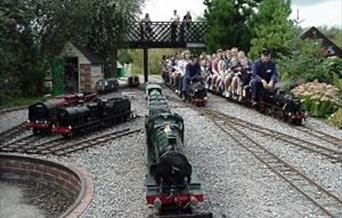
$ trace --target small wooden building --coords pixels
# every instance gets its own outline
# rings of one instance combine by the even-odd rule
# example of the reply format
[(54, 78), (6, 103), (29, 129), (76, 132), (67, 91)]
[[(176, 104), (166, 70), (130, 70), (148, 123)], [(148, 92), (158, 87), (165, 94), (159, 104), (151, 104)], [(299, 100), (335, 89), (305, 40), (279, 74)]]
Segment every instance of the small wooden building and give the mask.
[(302, 39), (318, 39), (322, 40), (321, 50), (321, 54), (327, 57), (334, 56), (336, 56), (342, 58), (342, 50), (333, 42), (319, 30), (315, 27), (308, 28), (301, 36)]
[(60, 54), (63, 60), (64, 70), (64, 81), (59, 81), (64, 83), (64, 92), (69, 92), (73, 91), (80, 92), (95, 92), (95, 85), (97, 81), (104, 78), (104, 70), (105, 62), (103, 58), (96, 54), (95, 54), (88, 49), (70, 42), (68, 42), (65, 46)]

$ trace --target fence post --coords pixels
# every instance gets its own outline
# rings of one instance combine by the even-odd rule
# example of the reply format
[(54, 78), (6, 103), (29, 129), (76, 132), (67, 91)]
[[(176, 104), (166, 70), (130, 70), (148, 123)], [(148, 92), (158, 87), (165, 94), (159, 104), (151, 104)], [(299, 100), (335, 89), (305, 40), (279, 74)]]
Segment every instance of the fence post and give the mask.
[(148, 48), (145, 47), (143, 50), (144, 50), (144, 59), (143, 57), (144, 61), (144, 82), (147, 83), (148, 81)]

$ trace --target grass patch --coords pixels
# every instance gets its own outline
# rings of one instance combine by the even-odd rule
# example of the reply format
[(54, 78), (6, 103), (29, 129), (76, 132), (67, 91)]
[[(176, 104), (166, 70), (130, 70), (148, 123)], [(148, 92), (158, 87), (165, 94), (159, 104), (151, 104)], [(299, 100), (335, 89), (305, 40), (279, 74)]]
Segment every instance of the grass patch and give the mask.
[(39, 96), (16, 96), (18, 97), (14, 97), (5, 102), (4, 104), (0, 105), (0, 109), (7, 108), (23, 106), (26, 106), (34, 103), (38, 101), (39, 100), (43, 99), (45, 97)]

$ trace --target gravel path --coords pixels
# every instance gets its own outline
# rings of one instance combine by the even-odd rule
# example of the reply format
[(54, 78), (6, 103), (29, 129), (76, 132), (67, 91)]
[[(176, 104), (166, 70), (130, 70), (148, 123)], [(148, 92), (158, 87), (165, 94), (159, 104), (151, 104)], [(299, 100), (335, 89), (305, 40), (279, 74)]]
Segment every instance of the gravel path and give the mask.
[(247, 130), (244, 132), (251, 137), (255, 141), (264, 146), (283, 160), (288, 163), (308, 177), (323, 187), (337, 196), (342, 199), (341, 185), (342, 183), (342, 164), (340, 163), (333, 162), (325, 157), (316, 153), (301, 149), (296, 146), (291, 145), (280, 141), (279, 140), (275, 140), (270, 137), (261, 136), (260, 134)]
[(27, 109), (21, 109), (23, 110), (19, 110), (5, 113), (0, 114), (0, 132), (2, 132), (12, 127), (20, 124), (28, 120), (28, 114)]
[(210, 208), (214, 213), (215, 217), (314, 217), (318, 209), (304, 198), (301, 194), (297, 192), (286, 182), (282, 180), (267, 169), (264, 165), (259, 162), (248, 152), (237, 145), (225, 135), (210, 121), (206, 118), (201, 116), (196, 112), (188, 108), (179, 108), (174, 110), (184, 117), (186, 122), (186, 142), (188, 155), (203, 184), (203, 188), (208, 196)]

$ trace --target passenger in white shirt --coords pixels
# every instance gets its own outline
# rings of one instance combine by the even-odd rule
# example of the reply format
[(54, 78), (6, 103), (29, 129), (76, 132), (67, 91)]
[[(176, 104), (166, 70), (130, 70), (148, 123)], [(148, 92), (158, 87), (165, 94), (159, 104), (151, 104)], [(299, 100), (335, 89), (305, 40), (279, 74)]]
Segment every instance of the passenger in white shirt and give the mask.
[(178, 86), (178, 89), (176, 91), (177, 94), (180, 94), (182, 89), (182, 80), (185, 75), (186, 71), (186, 67), (189, 62), (189, 58), (190, 54), (188, 51), (184, 51), (182, 54), (182, 58), (178, 61), (178, 66), (180, 74), (181, 74), (180, 79)]

